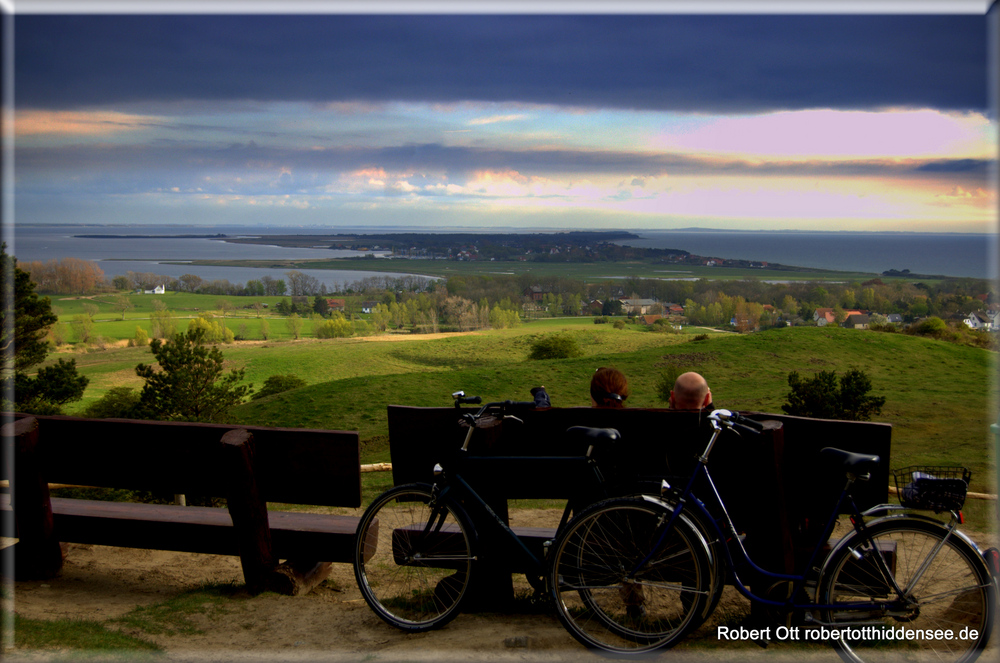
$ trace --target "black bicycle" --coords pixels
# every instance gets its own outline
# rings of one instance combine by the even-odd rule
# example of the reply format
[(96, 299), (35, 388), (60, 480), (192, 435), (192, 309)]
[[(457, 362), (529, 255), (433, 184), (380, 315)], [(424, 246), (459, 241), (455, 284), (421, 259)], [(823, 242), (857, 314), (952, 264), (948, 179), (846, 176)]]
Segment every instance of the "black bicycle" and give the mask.
[[(442, 626), (459, 614), (482, 554), (478, 532), (490, 527), (505, 549), (490, 553), (517, 561), (540, 596), (548, 597), (544, 554), (530, 548), (470, 485), (463, 472), (476, 462), (494, 463), (507, 461), (541, 463), (548, 460), (579, 477), (582, 492), (604, 498), (605, 481), (593, 456), (596, 446), (614, 442), (620, 435), (613, 429), (574, 427), (567, 430), (567, 435), (590, 443), (584, 456), (556, 457), (475, 456), (469, 449), (478, 423), (488, 416), (515, 420), (517, 411), (535, 407), (533, 402), (504, 401), (485, 404), (477, 412), (461, 414), (461, 419), (468, 428), (463, 446), (451, 455), (440, 460), (434, 468), (434, 484), (414, 483), (397, 486), (377, 497), (366, 510), (358, 526), (354, 566), (357, 583), (365, 600), (380, 618), (398, 628), (415, 633)], [(481, 399), (458, 392), (452, 395), (456, 405), (481, 403)], [(578, 503), (571, 500), (564, 511), (557, 532), (565, 527)]]
[[(585, 646), (617, 654), (641, 653), (673, 645), (696, 626), (716, 594), (711, 579), (727, 576), (742, 595), (781, 614), (798, 616), (801, 626), (788, 622), (766, 632), (771, 638), (831, 643), (846, 661), (950, 661), (968, 663), (976, 659), (988, 643), (996, 616), (997, 582), (978, 547), (957, 529), (969, 477), (967, 470), (952, 476), (945, 468), (908, 468), (900, 473), (902, 505), (880, 505), (861, 514), (850, 493), (855, 481), (868, 480), (880, 457), (827, 448), (820, 452), (824, 464), (839, 469), (847, 480), (803, 574), (783, 574), (766, 571), (753, 563), (742, 543), (708, 472), (708, 458), (721, 432), (736, 429), (755, 432), (761, 425), (728, 410), (717, 410), (708, 415), (714, 430), (685, 487), (676, 490), (664, 482), (661, 496), (637, 496), (607, 499), (584, 510), (561, 532), (551, 548), (550, 584), (558, 617), (570, 633)], [(747, 589), (740, 577), (749, 570), (787, 588), (783, 597), (761, 596)], [(823, 545), (832, 532), (844, 504), (849, 508), (853, 529), (824, 556)], [(708, 484), (710, 501), (722, 517), (713, 517), (691, 490), (700, 477)], [(707, 549), (691, 543), (690, 524), (703, 529), (702, 540), (732, 542)], [(950, 513), (946, 523), (914, 509)], [(700, 518), (684, 519), (687, 512), (699, 513)]]

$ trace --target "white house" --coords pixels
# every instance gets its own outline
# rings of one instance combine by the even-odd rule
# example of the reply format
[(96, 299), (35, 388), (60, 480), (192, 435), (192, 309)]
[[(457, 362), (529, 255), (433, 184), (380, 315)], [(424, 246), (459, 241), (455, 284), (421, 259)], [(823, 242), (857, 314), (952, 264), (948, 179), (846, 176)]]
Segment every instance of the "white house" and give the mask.
[(164, 285), (157, 285), (154, 289), (150, 290), (144, 290), (144, 294), (165, 294), (166, 290)]
[(991, 330), (995, 328), (995, 319), (983, 312), (975, 311), (968, 316), (964, 321), (966, 325), (973, 329)]

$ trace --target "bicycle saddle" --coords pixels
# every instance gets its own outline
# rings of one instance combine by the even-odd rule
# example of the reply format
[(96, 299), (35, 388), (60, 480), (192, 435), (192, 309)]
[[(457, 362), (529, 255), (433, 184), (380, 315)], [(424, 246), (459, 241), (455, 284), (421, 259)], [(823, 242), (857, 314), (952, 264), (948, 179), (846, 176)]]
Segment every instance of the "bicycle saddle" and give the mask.
[(881, 458), (877, 455), (856, 453), (830, 447), (827, 447), (820, 450), (820, 456), (824, 462), (833, 465), (838, 465), (845, 471), (859, 476), (869, 473), (878, 466)]
[(566, 434), (571, 437), (584, 440), (593, 443), (600, 441), (613, 442), (620, 440), (621, 436), (617, 429), (609, 428), (596, 428), (581, 426), (574, 426), (566, 429)]

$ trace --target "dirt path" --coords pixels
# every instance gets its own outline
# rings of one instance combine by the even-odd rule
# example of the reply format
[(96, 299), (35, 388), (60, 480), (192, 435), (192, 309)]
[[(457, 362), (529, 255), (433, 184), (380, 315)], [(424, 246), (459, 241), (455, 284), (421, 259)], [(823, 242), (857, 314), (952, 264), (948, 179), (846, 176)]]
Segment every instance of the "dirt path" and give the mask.
[[(166, 632), (157, 634), (110, 622), (143, 606), (153, 607), (190, 590), (197, 590), (209, 583), (243, 585), (239, 558), (73, 544), (68, 547), (65, 565), (59, 576), (47, 581), (17, 582), (14, 586), (14, 609), (20, 616), (36, 619), (91, 619), (159, 644), (167, 653), (153, 660), (204, 661), (553, 661), (604, 661), (575, 642), (547, 609), (522, 604), (520, 613), (493, 613), (462, 614), (441, 630), (420, 634), (405, 634), (381, 622), (359, 596), (351, 565), (337, 564), (330, 579), (305, 596), (291, 597), (269, 594), (252, 597), (242, 591), (206, 602), (185, 618), (199, 630), (195, 633)], [(719, 643), (714, 626), (720, 621), (736, 623), (749, 611), (748, 603), (729, 588), (712, 621), (661, 658), (704, 661), (737, 660), (839, 661), (833, 651), (824, 646), (773, 645), (766, 651), (751, 643)], [(5, 649), (4, 658), (12, 662), (63, 659), (66, 651)], [(550, 510), (513, 510), (512, 517), (520, 525), (546, 525), (559, 512)], [(996, 643), (989, 650), (996, 655)]]

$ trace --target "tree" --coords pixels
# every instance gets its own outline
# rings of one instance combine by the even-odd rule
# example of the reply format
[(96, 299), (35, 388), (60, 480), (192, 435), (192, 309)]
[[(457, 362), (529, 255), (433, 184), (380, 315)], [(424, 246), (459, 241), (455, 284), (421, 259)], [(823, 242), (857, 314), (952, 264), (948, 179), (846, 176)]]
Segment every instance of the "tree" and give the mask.
[(190, 274), (184, 274), (179, 277), (179, 281), (185, 291), (190, 292), (196, 292), (202, 283), (202, 278), (196, 275)]
[(140, 364), (136, 366), (136, 374), (145, 380), (137, 413), (141, 418), (189, 421), (223, 421), (231, 407), (242, 402), (252, 390), (252, 385), (239, 384), (245, 377), (244, 369), (232, 369), (223, 376), (223, 354), (218, 348), (204, 345), (204, 329), (193, 328), (166, 341), (155, 339), (150, 343), (150, 349), (160, 368), (156, 371), (152, 365)]
[(7, 254), (5, 242), (0, 247), (0, 273), (2, 285), (2, 309), (0, 345), (3, 355), (3, 364), (0, 372), (5, 410), (16, 408), (21, 411), (40, 414), (58, 413), (64, 404), (81, 398), (88, 382), (87, 378), (77, 373), (75, 360), (59, 360), (52, 366), (40, 368), (34, 377), (29, 377), (28, 370), (44, 361), (49, 349), (46, 339), (49, 327), (58, 320), (52, 311), (49, 297), (40, 298), (35, 292), (35, 285), (28, 273), (18, 268), (14, 257)]
[(607, 299), (602, 306), (602, 315), (608, 316), (613, 315), (621, 315), (623, 311), (624, 306), (620, 300), (614, 299)]
[[(154, 337), (163, 339), (170, 338), (176, 333), (176, 324), (170, 311), (166, 309), (156, 310), (150, 313), (151, 329), (150, 335)], [(162, 303), (160, 302), (154, 302), (154, 306)]]
[[(51, 309), (51, 300), (47, 297), (39, 297), (35, 292), (35, 285), (28, 273), (18, 268), (14, 257), (6, 254), (6, 243), (0, 244), (0, 269), (2, 273), (2, 336), (0, 344), (4, 359), (4, 379), (12, 377), (14, 371), (22, 371), (43, 361), (48, 352), (46, 337), (49, 327), (58, 321)], [(12, 365), (8, 365), (8, 359), (12, 359)]]
[(823, 371), (816, 373), (812, 379), (803, 380), (795, 370), (789, 374), (788, 381), (791, 391), (788, 396), (788, 402), (782, 406), (782, 410), (790, 415), (827, 419), (869, 421), (874, 416), (880, 414), (886, 398), (868, 395), (872, 385), (870, 380), (863, 370), (851, 369), (838, 379), (835, 371)]
[(53, 365), (39, 368), (35, 377), (29, 377), (23, 372), (15, 375), (14, 390), (17, 407), (23, 411), (38, 414), (57, 414), (61, 412), (61, 406), (69, 402), (80, 400), (89, 381), (87, 377), (78, 374), (75, 359), (68, 360), (60, 359)]
[(114, 310), (121, 312), (123, 321), (125, 318), (125, 313), (134, 307), (129, 298), (123, 295), (119, 295), (115, 297), (113, 306)]
[(292, 313), (286, 320), (286, 326), (288, 330), (292, 335), (295, 340), (299, 339), (303, 323), (302, 318), (296, 313)]
[(323, 317), (326, 317), (329, 313), (329, 306), (326, 298), (320, 295), (316, 295), (314, 298), (313, 307), (313, 311)]

